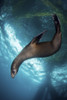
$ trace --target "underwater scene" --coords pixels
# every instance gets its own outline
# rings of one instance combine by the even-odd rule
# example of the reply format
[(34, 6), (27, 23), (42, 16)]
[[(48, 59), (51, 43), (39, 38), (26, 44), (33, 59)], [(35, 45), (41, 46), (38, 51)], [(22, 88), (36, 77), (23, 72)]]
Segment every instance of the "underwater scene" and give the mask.
[[(0, 0), (0, 100), (67, 100), (67, 0)], [(11, 66), (13, 61), (25, 46), (29, 44), (33, 38), (37, 36), (42, 32), (46, 30), (47, 30), (40, 40), (40, 42), (50, 41), (54, 35), (55, 33), (55, 27), (52, 15), (55, 14), (58, 16), (60, 23), (61, 27), (62, 39), (61, 47), (58, 52), (48, 57), (37, 57), (28, 59), (23, 62), (20, 66), (18, 72), (14, 78), (12, 78), (11, 73)]]

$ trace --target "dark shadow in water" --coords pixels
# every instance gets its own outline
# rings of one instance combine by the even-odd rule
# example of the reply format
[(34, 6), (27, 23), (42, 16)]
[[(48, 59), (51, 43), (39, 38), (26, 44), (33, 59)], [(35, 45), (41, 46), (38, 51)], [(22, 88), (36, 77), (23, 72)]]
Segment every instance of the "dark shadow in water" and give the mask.
[(4, 0), (0, 0), (0, 17), (1, 15), (1, 9), (4, 4)]
[[(48, 67), (47, 69), (46, 72), (48, 72), (46, 76), (46, 80), (43, 83), (38, 90), (33, 100), (67, 100), (67, 96), (65, 97), (65, 94), (67, 94), (67, 89), (66, 88), (67, 88), (67, 84), (63, 84), (60, 82), (60, 86), (59, 87), (61, 88), (59, 89), (58, 86), (55, 87), (52, 84), (50, 73), (54, 70), (54, 67), (51, 67), (51, 65), (49, 66)], [(56, 88), (59, 90), (57, 93)], [(60, 89), (62, 89), (62, 94)], [(48, 72), (49, 71), (49, 72)], [(66, 89), (66, 90), (65, 89)], [(60, 94), (60, 95), (59, 95)]]
[[(58, 93), (55, 89), (52, 84), (51, 79), (49, 75), (47, 75), (47, 79), (48, 78), (45, 84), (45, 81), (43, 85), (41, 85), (41, 86), (38, 90), (36, 94), (34, 99), (32, 100), (67, 100), (67, 96), (66, 98), (65, 95), (66, 91), (64, 92), (60, 95)], [(67, 85), (66, 86), (67, 88)], [(61, 87), (62, 89), (62, 86)], [(64, 86), (64, 88), (65, 88), (65, 87)], [(60, 90), (59, 91), (60, 93)]]
[(1, 8), (4, 4), (4, 0), (0, 0), (0, 10)]

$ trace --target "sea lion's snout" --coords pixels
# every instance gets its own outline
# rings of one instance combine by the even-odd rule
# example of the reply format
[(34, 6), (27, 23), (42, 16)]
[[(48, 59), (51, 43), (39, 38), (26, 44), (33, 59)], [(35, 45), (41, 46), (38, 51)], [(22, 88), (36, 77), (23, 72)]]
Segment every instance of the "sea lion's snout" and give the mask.
[(14, 78), (17, 73), (17, 69), (12, 69), (11, 72), (11, 77)]
[(14, 78), (18, 71), (17, 62), (15, 61), (14, 60), (11, 66), (11, 77)]

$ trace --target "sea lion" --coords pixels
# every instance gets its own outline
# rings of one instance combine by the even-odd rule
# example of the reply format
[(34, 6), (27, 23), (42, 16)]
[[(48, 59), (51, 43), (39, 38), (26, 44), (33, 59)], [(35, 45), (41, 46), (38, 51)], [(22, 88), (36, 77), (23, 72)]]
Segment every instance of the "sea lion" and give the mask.
[(34, 38), (33, 39), (30, 43), (26, 46), (25, 47), (20, 53), (14, 60), (11, 66), (11, 75), (13, 79), (18, 71), (19, 67), (23, 61), (30, 58), (41, 57), (45, 57), (50, 56), (54, 54), (60, 49), (61, 45), (61, 39), (62, 35), (61, 37), (60, 23), (56, 14), (54, 14), (53, 17), (54, 22), (56, 31), (54, 36), (53, 37), (51, 41), (43, 42), (39, 42), (40, 39), (45, 32), (43, 32), (39, 35)]

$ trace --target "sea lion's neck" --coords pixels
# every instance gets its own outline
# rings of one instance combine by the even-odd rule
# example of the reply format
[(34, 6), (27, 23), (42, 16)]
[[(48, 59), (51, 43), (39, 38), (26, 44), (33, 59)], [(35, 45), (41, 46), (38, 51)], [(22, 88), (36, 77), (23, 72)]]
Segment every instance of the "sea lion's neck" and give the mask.
[(19, 66), (20, 66), (22, 62), (32, 57), (32, 54), (30, 49), (29, 51), (30, 47), (26, 46), (15, 59), (17, 69)]

